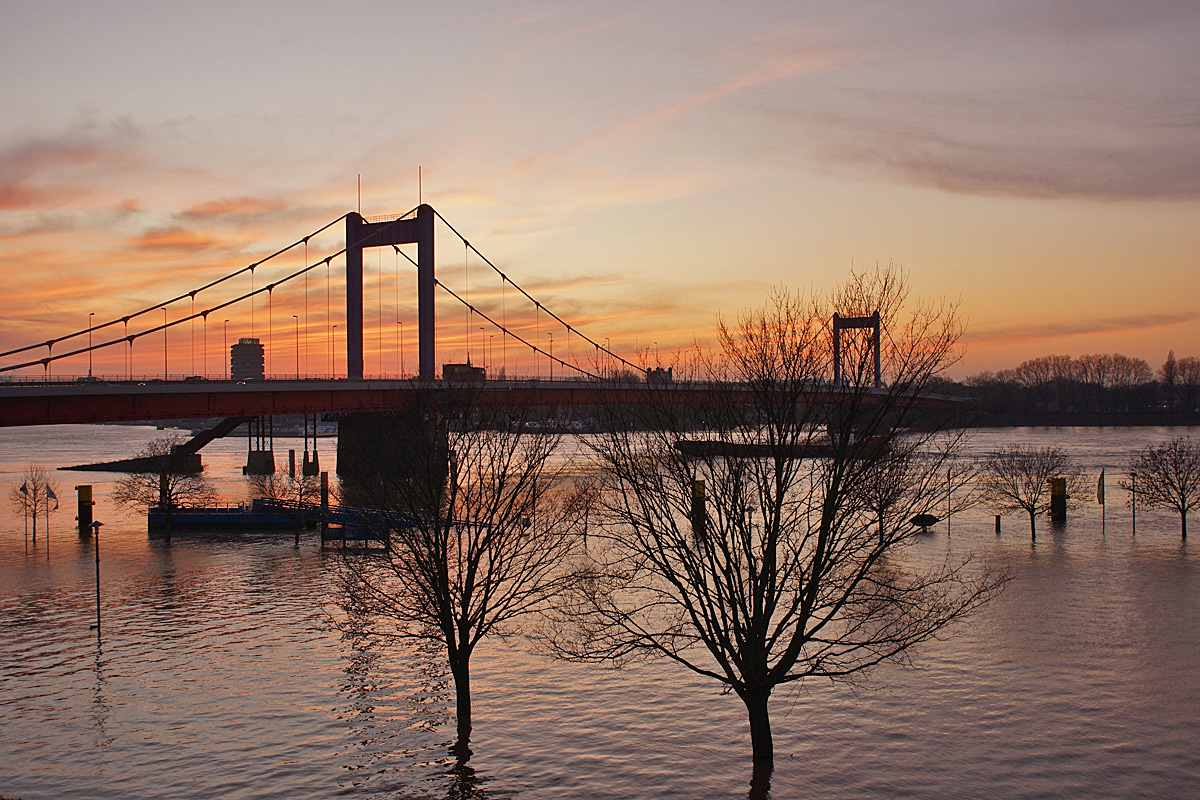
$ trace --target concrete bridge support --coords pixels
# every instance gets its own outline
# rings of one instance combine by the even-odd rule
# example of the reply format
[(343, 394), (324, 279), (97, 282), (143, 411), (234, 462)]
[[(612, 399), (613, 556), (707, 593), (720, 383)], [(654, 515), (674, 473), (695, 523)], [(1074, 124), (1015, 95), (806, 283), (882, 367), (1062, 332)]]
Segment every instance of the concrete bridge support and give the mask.
[[(301, 474), (305, 477), (315, 477), (320, 473), (319, 458), (317, 443), (317, 422), (318, 418), (316, 414), (304, 414), (304, 450)], [(309, 448), (310, 442), (310, 418), (311, 420), (311, 458)]]
[(243, 475), (267, 475), (274, 474), (276, 467), (273, 450), (273, 417), (269, 416), (252, 418), (248, 424), (248, 447), (247, 462), (243, 469)]
[(347, 414), (339, 423), (337, 472), (342, 479), (344, 505), (381, 508), (395, 507), (404, 512), (411, 511), (413, 506), (433, 503), (448, 470), (448, 451), (445, 421), (436, 413), (423, 410), (408, 410), (400, 412)]

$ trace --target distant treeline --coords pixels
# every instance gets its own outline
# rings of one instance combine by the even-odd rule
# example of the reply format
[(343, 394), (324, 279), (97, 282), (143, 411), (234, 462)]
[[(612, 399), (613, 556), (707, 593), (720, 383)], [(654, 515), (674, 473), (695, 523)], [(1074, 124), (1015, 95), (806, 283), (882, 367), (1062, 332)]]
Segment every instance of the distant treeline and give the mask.
[(1200, 359), (1191, 356), (1177, 359), (1172, 350), (1156, 373), (1144, 360), (1119, 354), (1100, 354), (1079, 356), (1051, 355), (1028, 360), (1014, 369), (974, 374), (961, 383), (947, 384), (946, 390), (972, 399), (981, 424), (1068, 424), (1076, 417), (1079, 424), (1133, 424), (1157, 421), (1174, 424), (1200, 421)]

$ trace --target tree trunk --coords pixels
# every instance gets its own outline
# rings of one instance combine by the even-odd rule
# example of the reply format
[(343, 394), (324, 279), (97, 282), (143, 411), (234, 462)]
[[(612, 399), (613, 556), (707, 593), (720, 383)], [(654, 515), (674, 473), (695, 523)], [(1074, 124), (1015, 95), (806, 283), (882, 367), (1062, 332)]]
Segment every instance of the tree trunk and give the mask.
[(742, 698), (747, 708), (751, 736), (754, 767), (756, 775), (764, 768), (768, 774), (773, 766), (773, 741), (768, 709), (769, 689), (748, 689)]
[(1181, 512), (1181, 531), (1182, 539), (1186, 541), (1187, 535), (1187, 513), (1186, 509)]
[(469, 654), (460, 654), (451, 662), (451, 670), (454, 678), (456, 694), (456, 709), (458, 741), (455, 749), (465, 749), (469, 740), (472, 727), (471, 708)]
[(1036, 515), (1036, 511), (1032, 510), (1029, 513), (1031, 529), (1031, 541), (1036, 541), (1036, 525), (1035, 521)]
[(749, 793), (746, 800), (770, 800), (770, 781), (773, 769), (773, 765), (769, 763), (762, 764), (755, 762), (753, 767)]

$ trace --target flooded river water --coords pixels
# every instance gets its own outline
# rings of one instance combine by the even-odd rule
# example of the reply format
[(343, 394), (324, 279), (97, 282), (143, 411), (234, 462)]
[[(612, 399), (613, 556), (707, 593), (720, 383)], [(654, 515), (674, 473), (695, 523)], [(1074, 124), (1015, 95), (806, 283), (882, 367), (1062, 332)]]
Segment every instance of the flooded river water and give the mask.
[[(263, 534), (150, 540), (142, 516), (122, 511), (110, 502), (111, 474), (58, 472), (62, 508), (27, 548), (22, 519), (5, 504), (0, 518), (0, 796), (38, 798), (703, 798), (745, 796), (749, 779), (749, 738), (742, 705), (710, 683), (666, 664), (644, 664), (618, 671), (554, 661), (516, 641), (487, 643), (474, 659), (475, 728), (469, 772), (453, 774), (447, 747), (453, 735), (451, 689), (436, 650), (381, 642), (325, 626), (335, 555), (322, 552), (317, 535)], [(909, 557), (920, 562), (969, 553), (1016, 575), (1005, 594), (917, 655), (918, 670), (889, 665), (874, 674), (879, 687), (859, 693), (817, 682), (774, 696), (777, 763), (771, 786), (774, 798), (1187, 798), (1200, 796), (1200, 560), (1171, 515), (1139, 513), (1136, 537), (1116, 477), (1134, 450), (1184, 432), (1161, 429), (1021, 429), (979, 432), (971, 447), (979, 453), (1011, 443), (1061, 444), (1095, 476), (1105, 466), (1110, 477), (1106, 518), (1091, 504), (1057, 530), (1043, 521), (1032, 545), (1027, 520), (1008, 516), (998, 537), (989, 510), (967, 512), (918, 541)], [(55, 466), (130, 456), (157, 433), (148, 427), (76, 427), (0, 430), (0, 487), (7, 493), (29, 461)], [(93, 550), (72, 531), (76, 483), (94, 483), (101, 537), (102, 637), (89, 628), (95, 617)], [(206, 448), (205, 460), (224, 493), (240, 495), (244, 440), (222, 440)], [(323, 468), (332, 469), (333, 441), (321, 440)], [(300, 442), (276, 442), (277, 456)]]

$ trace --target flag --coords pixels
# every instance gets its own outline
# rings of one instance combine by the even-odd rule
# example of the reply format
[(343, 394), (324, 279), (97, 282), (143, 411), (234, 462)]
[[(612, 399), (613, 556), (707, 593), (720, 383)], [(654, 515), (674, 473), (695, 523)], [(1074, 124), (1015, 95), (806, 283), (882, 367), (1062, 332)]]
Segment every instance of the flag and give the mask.
[(28, 497), (27, 481), (22, 483), (22, 484), (19, 490), (22, 495)]
[(54, 500), (55, 504), (54, 510), (58, 510), (59, 506), (59, 501), (51, 486), (46, 486), (46, 500)]
[(1105, 503), (1105, 470), (1102, 468), (1097, 487), (1097, 499), (1099, 504), (1104, 505)]

